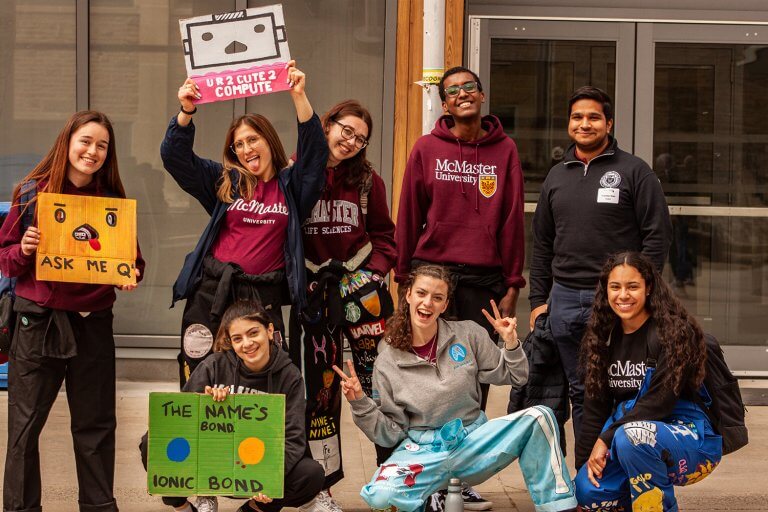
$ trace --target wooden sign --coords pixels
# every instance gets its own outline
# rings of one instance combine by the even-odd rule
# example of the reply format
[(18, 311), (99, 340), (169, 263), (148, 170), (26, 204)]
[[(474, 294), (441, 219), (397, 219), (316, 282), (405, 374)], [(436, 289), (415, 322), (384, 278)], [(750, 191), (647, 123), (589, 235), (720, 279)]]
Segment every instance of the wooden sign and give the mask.
[(47, 193), (37, 194), (37, 218), (41, 236), (36, 258), (36, 276), (37, 280), (100, 284), (124, 285), (136, 283), (135, 264), (137, 255), (136, 214), (136, 200)]
[(150, 393), (149, 406), (148, 489), (150, 493), (165, 496), (220, 495), (239, 497), (251, 497), (261, 492), (271, 498), (283, 498), (285, 434), (285, 396), (265, 394), (237, 394), (228, 396), (225, 401), (215, 403), (209, 395), (189, 393)]

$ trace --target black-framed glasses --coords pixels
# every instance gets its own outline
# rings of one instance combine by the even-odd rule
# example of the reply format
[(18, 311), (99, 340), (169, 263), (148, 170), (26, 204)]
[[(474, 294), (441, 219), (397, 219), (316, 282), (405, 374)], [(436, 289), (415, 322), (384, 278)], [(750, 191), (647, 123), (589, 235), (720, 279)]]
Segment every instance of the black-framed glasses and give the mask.
[(244, 140), (239, 140), (235, 142), (229, 146), (232, 151), (237, 154), (245, 152), (247, 144), (247, 148), (252, 148), (256, 147), (260, 139), (261, 138), (257, 136), (253, 135), (248, 137)]
[(332, 121), (337, 124), (341, 127), (341, 134), (344, 139), (349, 140), (354, 139), (354, 144), (357, 149), (361, 149), (365, 148), (368, 144), (368, 140), (361, 136), (356, 134), (354, 129), (350, 126), (335, 120)]
[(459, 94), (462, 89), (466, 92), (471, 94), (479, 90), (478, 83), (474, 81), (470, 81), (465, 83), (461, 85), (452, 85), (444, 88), (444, 93), (448, 96), (455, 96)]

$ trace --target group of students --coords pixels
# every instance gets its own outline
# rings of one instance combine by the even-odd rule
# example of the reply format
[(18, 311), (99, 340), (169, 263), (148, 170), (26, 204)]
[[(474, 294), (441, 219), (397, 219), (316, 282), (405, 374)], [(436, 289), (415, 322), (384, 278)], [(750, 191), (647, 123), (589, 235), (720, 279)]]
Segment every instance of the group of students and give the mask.
[[(299, 125), (296, 153), (289, 159), (270, 121), (253, 113), (234, 120), (226, 135), (221, 162), (200, 158), (194, 151), (197, 86), (190, 78), (179, 89), (180, 112), (172, 118), (160, 149), (164, 165), (180, 187), (198, 200), (211, 218), (195, 249), (187, 256), (173, 290), (173, 301), (185, 299), (179, 374), (184, 391), (206, 393), (221, 401), (230, 393), (280, 393), (286, 395), (285, 495), (281, 500), (258, 494), (239, 508), (272, 512), (289, 505), (311, 512), (341, 510), (328, 493), (342, 477), (340, 430), (341, 393), (349, 400), (355, 424), (376, 444), (379, 468), (360, 494), (373, 509), (420, 510), (428, 503), (437, 510), (451, 476), (474, 486), (517, 459), (537, 510), (593, 510), (628, 510), (632, 503), (663, 504), (664, 510), (676, 510), (671, 486), (698, 482), (720, 462), (721, 441), (695, 397), (703, 378), (703, 335), (694, 318), (687, 313), (646, 258), (633, 252), (612, 256), (603, 269), (582, 351), (586, 386), (584, 429), (577, 440), (577, 477), (572, 482), (560, 448), (557, 422), (550, 408), (538, 406), (490, 420), (484, 415), (484, 385), (524, 385), (529, 365), (517, 336), (514, 309), (522, 261), (494, 287), (500, 289), (488, 312), (475, 300), (485, 322), (445, 320), (457, 281), (453, 269), (427, 262), (399, 264), (400, 300), (394, 313), (384, 281), (398, 257), (383, 183), (364, 154), (373, 130), (369, 112), (355, 100), (340, 102), (319, 118), (305, 95), (306, 76), (290, 61), (287, 73)], [(112, 307), (116, 297), (112, 286), (37, 281), (32, 263), (42, 232), (35, 226), (20, 230), (19, 220), (30, 204), (19, 204), (21, 185), (34, 179), (39, 192), (123, 197), (111, 124), (104, 114), (90, 111), (73, 114), (47, 155), (14, 191), (14, 205), (0, 232), (0, 272), (17, 277), (16, 324), (10, 353), (8, 431), (3, 508), (7, 511), (40, 510), (39, 436), (60, 385), (66, 379), (82, 511), (114, 511), (115, 373)], [(618, 355), (644, 366), (651, 346), (658, 346), (657, 365), (636, 382), (617, 382), (610, 370)], [(195, 505), (184, 498), (162, 499), (181, 512), (217, 510), (216, 498), (200, 497)], [(459, 70), (470, 78), (449, 92), (465, 106), (481, 86), (472, 72)], [(281, 306), (291, 304), (291, 345), (286, 347)], [(466, 199), (478, 210), (481, 182), (467, 183)], [(315, 436), (310, 425), (323, 415), (332, 427)], [(342, 371), (343, 338), (348, 339), (353, 358)], [(521, 187), (509, 201), (522, 213)], [(143, 275), (144, 263), (138, 252), (137, 277)], [(438, 247), (422, 241), (421, 253)], [(504, 244), (515, 244), (518, 232)]]

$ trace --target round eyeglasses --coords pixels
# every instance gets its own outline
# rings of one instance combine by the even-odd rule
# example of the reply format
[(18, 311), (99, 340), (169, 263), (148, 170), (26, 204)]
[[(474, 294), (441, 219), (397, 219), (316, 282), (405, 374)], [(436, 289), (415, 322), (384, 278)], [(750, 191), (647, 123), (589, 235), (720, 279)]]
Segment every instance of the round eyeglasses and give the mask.
[(356, 134), (354, 129), (350, 126), (335, 120), (332, 121), (341, 127), (341, 134), (344, 139), (349, 140), (354, 140), (355, 147), (358, 149), (364, 149), (368, 144), (368, 140), (361, 136)]
[(455, 96), (459, 94), (462, 89), (468, 93), (475, 93), (478, 89), (478, 85), (476, 81), (471, 81), (465, 83), (461, 85), (452, 85), (444, 88), (444, 93), (448, 96)]

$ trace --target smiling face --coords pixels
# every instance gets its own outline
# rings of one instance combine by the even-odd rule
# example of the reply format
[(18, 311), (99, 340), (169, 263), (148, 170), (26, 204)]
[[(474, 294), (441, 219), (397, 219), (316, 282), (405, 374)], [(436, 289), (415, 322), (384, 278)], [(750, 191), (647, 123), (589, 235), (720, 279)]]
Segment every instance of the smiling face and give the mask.
[[(362, 148), (356, 145), (355, 139), (357, 137), (367, 140), (369, 133), (369, 129), (364, 120), (356, 116), (349, 115), (333, 120), (331, 120), (327, 129), (327, 137), (329, 149), (328, 166), (333, 168), (342, 161), (353, 157), (359, 153)], [(346, 139), (341, 133), (345, 126), (354, 130), (355, 138)]]
[(251, 172), (261, 181), (267, 181), (274, 177), (275, 173), (272, 161), (272, 154), (269, 146), (264, 137), (248, 124), (243, 123), (234, 130), (233, 142), (232, 146), (235, 150), (236, 155), (241, 166)]
[(406, 290), (406, 301), (408, 302), (412, 329), (428, 331), (435, 327), (438, 317), (447, 309), (448, 303), (448, 293), (449, 289), (448, 285), (445, 281), (433, 277), (420, 275), (415, 280), (411, 287)]
[(579, 151), (583, 154), (589, 154), (601, 150), (608, 142), (608, 136), (613, 124), (613, 120), (607, 120), (601, 103), (591, 99), (581, 99), (573, 103), (570, 114), (568, 131), (570, 137), (575, 143)]
[(67, 179), (78, 187), (84, 186), (91, 182), (93, 176), (102, 166), (106, 159), (110, 142), (108, 129), (96, 122), (88, 122), (73, 132), (69, 142), (68, 155), (69, 164), (67, 171)]
[[(472, 118), (481, 116), (481, 107), (484, 100), (484, 93), (478, 90), (471, 93), (466, 92), (464, 89), (459, 89), (458, 95), (452, 96), (446, 95), (443, 105), (445, 111), (455, 118), (464, 119)], [(463, 85), (469, 82), (475, 82), (475, 78), (470, 73), (464, 72), (460, 72), (448, 76), (444, 81), (444, 89), (454, 85), (459, 86)]]
[(271, 341), (272, 343), (274, 329), (271, 323), (267, 328), (261, 323), (257, 321), (244, 318), (239, 318), (232, 321), (228, 329), (228, 333), (232, 348), (243, 363), (250, 371), (257, 372), (265, 368), (269, 360)]
[(636, 331), (649, 318), (649, 313), (646, 307), (646, 301), (650, 291), (645, 280), (635, 267), (624, 264), (614, 267), (609, 275), (607, 285), (607, 297), (610, 307), (621, 320), (623, 331), (629, 333)]

